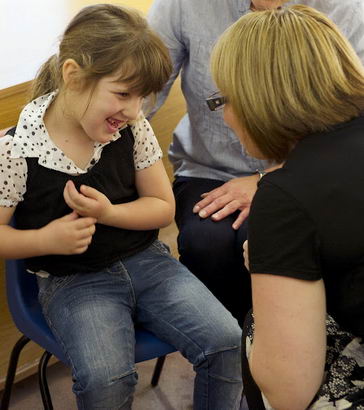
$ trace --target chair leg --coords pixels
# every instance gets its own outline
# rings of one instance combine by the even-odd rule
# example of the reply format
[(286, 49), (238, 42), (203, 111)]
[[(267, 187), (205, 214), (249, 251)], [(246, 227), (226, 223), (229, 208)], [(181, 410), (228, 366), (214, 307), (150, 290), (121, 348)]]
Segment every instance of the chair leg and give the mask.
[(48, 385), (46, 371), (48, 362), (52, 355), (52, 354), (47, 351), (45, 351), (40, 360), (38, 367), (38, 372), (39, 386), (41, 394), (43, 405), (45, 410), (53, 410), (53, 407), (51, 398)]
[(166, 358), (166, 355), (159, 357), (157, 360), (154, 371), (152, 377), (151, 381), (151, 385), (154, 387), (158, 385), (159, 380), (161, 372), (163, 368), (164, 363)]
[(14, 382), (15, 375), (19, 357), (21, 352), (23, 348), (30, 340), (30, 339), (23, 335), (16, 343), (13, 348), (10, 358), (8, 368), (5, 384), (5, 386), (1, 401), (0, 410), (8, 410), (9, 406), (10, 399), (12, 387)]

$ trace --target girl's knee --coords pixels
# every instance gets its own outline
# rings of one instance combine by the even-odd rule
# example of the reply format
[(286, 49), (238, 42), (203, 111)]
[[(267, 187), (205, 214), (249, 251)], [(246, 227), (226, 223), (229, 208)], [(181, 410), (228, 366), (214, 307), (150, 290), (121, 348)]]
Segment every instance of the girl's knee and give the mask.
[(89, 391), (113, 388), (117, 383), (119, 387), (125, 385), (126, 389), (136, 385), (138, 377), (135, 368), (130, 369), (120, 368), (116, 366), (111, 367), (106, 363), (99, 366), (88, 366), (75, 373), (74, 378), (80, 391)]
[(223, 351), (227, 351), (236, 349), (240, 350), (241, 346), (242, 330), (237, 321), (231, 314), (230, 312), (219, 304), (219, 306), (211, 304), (211, 314), (209, 318), (210, 322), (209, 349), (205, 352), (208, 354)]
[(213, 378), (222, 382), (242, 383), (241, 358), (241, 350), (240, 346), (231, 348), (213, 353), (207, 354), (202, 362), (198, 366), (194, 366), (197, 372), (201, 368), (208, 368), (209, 376)]
[(110, 408), (126, 409), (130, 408), (138, 378), (135, 369), (127, 373), (113, 374), (108, 373), (106, 366), (102, 368), (87, 369), (89, 371), (84, 371), (76, 378), (73, 389), (78, 401), (82, 402), (84, 408), (98, 408), (98, 404), (102, 408)]
[(200, 340), (199, 345), (201, 349), (197, 354), (194, 361), (191, 362), (196, 366), (198, 366), (204, 362), (208, 363), (212, 362), (217, 363), (220, 359), (222, 367), (226, 363), (228, 368), (230, 362), (233, 369), (237, 364), (240, 369), (241, 353), (241, 342), (242, 330), (234, 319), (231, 323), (223, 325), (220, 329), (217, 326), (218, 331), (210, 332), (204, 343)]

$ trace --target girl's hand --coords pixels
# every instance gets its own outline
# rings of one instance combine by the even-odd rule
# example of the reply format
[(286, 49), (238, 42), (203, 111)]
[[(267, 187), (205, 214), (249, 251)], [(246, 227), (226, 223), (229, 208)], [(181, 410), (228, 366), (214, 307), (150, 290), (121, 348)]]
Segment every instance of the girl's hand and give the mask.
[(73, 212), (61, 218), (56, 219), (39, 230), (40, 238), (40, 245), (45, 254), (59, 254), (63, 255), (80, 254), (86, 251), (92, 239), (95, 229), (96, 219), (89, 217), (79, 217), (73, 210)]
[(78, 215), (96, 218), (98, 221), (102, 217), (111, 209), (112, 205), (108, 198), (103, 194), (97, 190), (91, 187), (85, 185), (81, 185), (79, 193), (72, 181), (68, 181), (65, 186), (63, 194), (65, 201), (69, 207), (75, 211)]

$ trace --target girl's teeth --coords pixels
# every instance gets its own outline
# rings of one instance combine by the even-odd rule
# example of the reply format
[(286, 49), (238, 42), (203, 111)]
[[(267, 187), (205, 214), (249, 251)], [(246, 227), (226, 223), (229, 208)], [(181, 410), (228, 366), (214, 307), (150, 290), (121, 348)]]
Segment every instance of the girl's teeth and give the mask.
[(116, 127), (117, 126), (117, 122), (114, 120), (109, 120), (109, 122), (110, 122), (112, 126)]

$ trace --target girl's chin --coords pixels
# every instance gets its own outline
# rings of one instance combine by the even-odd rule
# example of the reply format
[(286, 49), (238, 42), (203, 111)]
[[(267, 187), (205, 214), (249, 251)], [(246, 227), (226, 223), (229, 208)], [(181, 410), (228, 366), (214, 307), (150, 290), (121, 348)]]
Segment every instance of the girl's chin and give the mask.
[(114, 135), (115, 133), (112, 134), (110, 133), (103, 132), (98, 134), (94, 134), (89, 138), (96, 142), (103, 144), (111, 141), (114, 137)]
[(99, 142), (104, 143), (110, 142), (114, 137), (115, 133), (111, 134), (109, 134), (101, 136), (99, 140)]

